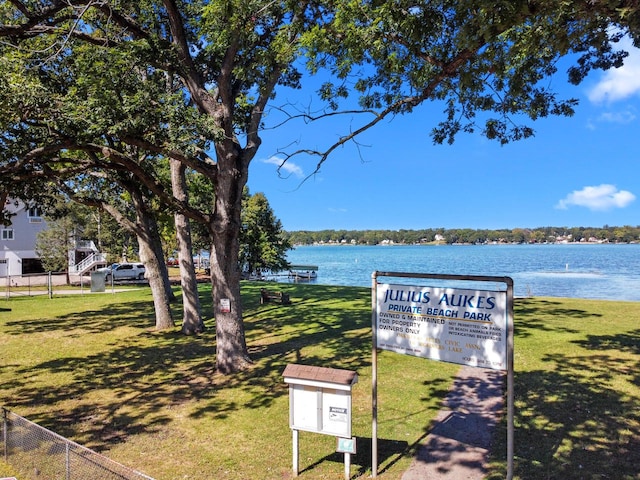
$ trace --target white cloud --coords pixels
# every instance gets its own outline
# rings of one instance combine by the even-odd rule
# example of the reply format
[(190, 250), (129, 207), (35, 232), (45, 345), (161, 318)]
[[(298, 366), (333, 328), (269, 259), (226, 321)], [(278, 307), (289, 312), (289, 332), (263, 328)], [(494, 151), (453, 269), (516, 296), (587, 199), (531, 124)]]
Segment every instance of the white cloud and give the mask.
[(624, 125), (630, 124), (635, 121), (637, 117), (635, 108), (631, 107), (626, 108), (617, 112), (611, 111), (601, 113), (597, 118), (591, 118), (587, 120), (586, 128), (589, 130), (594, 131), (598, 128), (598, 124), (605, 123)]
[(599, 120), (605, 122), (609, 123), (628, 124), (633, 122), (636, 118), (635, 113), (631, 109), (627, 109), (622, 111), (616, 112), (607, 112), (603, 113), (599, 116)]
[(640, 93), (640, 50), (634, 47), (629, 39), (625, 38), (620, 43), (620, 47), (630, 53), (625, 59), (623, 67), (617, 68), (612, 68), (603, 73), (601, 80), (594, 87), (589, 90), (588, 95), (589, 100), (594, 103), (613, 102), (627, 98)]
[(286, 161), (283, 165), (283, 160), (277, 157), (272, 157), (262, 160), (263, 163), (275, 165), (279, 167), (280, 171), (285, 173), (287, 175), (292, 175), (298, 178), (304, 178), (304, 173), (301, 167), (290, 161)]
[(561, 209), (566, 209), (570, 206), (580, 206), (585, 207), (591, 210), (600, 211), (608, 210), (612, 208), (623, 208), (627, 206), (636, 199), (635, 195), (628, 191), (622, 190), (618, 190), (614, 185), (606, 184), (602, 184), (598, 186), (587, 186), (580, 190), (573, 191), (557, 203), (556, 208)]

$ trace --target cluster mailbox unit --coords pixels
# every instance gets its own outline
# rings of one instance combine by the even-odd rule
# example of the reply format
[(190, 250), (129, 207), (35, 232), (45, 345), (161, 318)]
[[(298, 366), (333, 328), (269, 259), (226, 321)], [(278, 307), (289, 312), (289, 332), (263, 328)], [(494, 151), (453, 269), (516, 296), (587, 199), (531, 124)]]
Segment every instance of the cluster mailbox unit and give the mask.
[(352, 387), (359, 380), (356, 372), (348, 370), (293, 364), (288, 364), (283, 373), (284, 380), (289, 385), (290, 407), (289, 423), (293, 433), (293, 467), (294, 475), (298, 476), (298, 434), (299, 430), (331, 435), (338, 437), (338, 449), (345, 453), (345, 478), (349, 478), (350, 454), (355, 452), (355, 442), (351, 437)]

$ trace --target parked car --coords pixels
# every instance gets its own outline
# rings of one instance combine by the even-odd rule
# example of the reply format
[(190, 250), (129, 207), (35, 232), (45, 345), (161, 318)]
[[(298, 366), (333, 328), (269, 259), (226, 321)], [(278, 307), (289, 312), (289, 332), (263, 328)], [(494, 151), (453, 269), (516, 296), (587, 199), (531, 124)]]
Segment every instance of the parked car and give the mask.
[(114, 280), (133, 279), (144, 279), (145, 273), (145, 268), (143, 264), (139, 263), (117, 263), (99, 271), (104, 271), (106, 280), (111, 280), (111, 276)]

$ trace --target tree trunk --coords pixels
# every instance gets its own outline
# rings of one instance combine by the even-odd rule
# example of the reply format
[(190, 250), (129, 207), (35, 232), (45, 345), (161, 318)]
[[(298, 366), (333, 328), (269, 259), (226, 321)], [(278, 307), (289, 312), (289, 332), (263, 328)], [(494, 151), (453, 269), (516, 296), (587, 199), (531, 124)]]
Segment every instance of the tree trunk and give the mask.
[(78, 198), (73, 198), (86, 205), (99, 208), (105, 211), (114, 218), (116, 222), (132, 234), (136, 235), (138, 242), (140, 258), (145, 265), (145, 275), (149, 282), (151, 289), (156, 317), (155, 321), (157, 330), (175, 327), (170, 309), (170, 302), (175, 299), (169, 281), (167, 268), (162, 250), (159, 232), (155, 218), (147, 209), (141, 192), (125, 182), (121, 185), (130, 193), (136, 214), (136, 223), (129, 218), (129, 211), (126, 215), (114, 206), (104, 201), (96, 199)]
[[(149, 282), (152, 293), (155, 312), (155, 326), (156, 330), (162, 330), (174, 327), (174, 323), (170, 308), (170, 299), (165, 288), (166, 282), (163, 278), (158, 260), (144, 236), (139, 236), (138, 239), (140, 250), (141, 261), (144, 263), (146, 271), (145, 275)], [(165, 264), (163, 259), (162, 264)]]
[[(187, 335), (202, 333), (205, 328), (201, 313), (196, 274), (193, 259), (193, 253), (190, 223), (187, 217), (177, 212), (175, 216), (176, 235), (178, 246), (178, 253), (183, 303), (183, 313), (182, 332)], [(175, 160), (171, 160), (171, 176), (173, 193), (176, 198), (182, 201), (188, 202), (187, 188), (185, 176), (186, 166)]]
[(219, 174), (214, 185), (215, 191), (215, 212), (210, 227), (212, 242), (210, 259), (212, 286), (213, 307), (216, 323), (216, 366), (219, 373), (228, 374), (243, 370), (251, 364), (246, 344), (240, 290), (239, 243), (242, 192), (248, 175), (248, 164), (243, 168), (241, 155), (236, 152), (223, 152), (218, 144), (218, 162), (225, 165), (218, 169)]
[(249, 358), (246, 344), (240, 293), (240, 273), (237, 263), (237, 257), (238, 249), (231, 247), (235, 242), (226, 238), (233, 236), (232, 231), (227, 235), (217, 234), (211, 250), (211, 269), (213, 308), (216, 324), (216, 363), (217, 371), (224, 374), (233, 373), (244, 369), (252, 363)]
[(138, 191), (130, 191), (137, 215), (136, 230), (140, 251), (141, 261), (145, 264), (146, 274), (152, 292), (156, 317), (156, 329), (161, 330), (174, 327), (174, 323), (170, 308), (170, 302), (175, 299), (169, 280), (167, 268), (162, 250), (158, 227), (155, 217), (146, 210), (142, 196)]

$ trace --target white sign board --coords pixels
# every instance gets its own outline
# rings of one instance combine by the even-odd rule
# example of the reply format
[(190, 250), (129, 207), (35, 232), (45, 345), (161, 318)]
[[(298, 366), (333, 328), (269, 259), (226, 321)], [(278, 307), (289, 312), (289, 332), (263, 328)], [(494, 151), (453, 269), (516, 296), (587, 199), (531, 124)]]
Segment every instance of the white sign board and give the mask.
[(295, 429), (343, 437), (351, 437), (351, 391), (346, 391), (300, 385), (292, 385), (291, 390), (290, 428)]
[(430, 359), (498, 370), (507, 370), (507, 299), (506, 292), (388, 284), (378, 284), (377, 291), (376, 326), (377, 348)]
[(337, 390), (323, 389), (322, 408), (322, 433), (343, 437), (351, 437), (351, 392)]
[[(291, 393), (290, 414), (290, 424), (291, 428), (315, 432), (319, 430), (321, 418), (319, 413), (320, 409), (321, 396), (317, 387), (312, 387), (301, 385), (293, 385)], [(296, 408), (293, 407), (295, 403)]]

